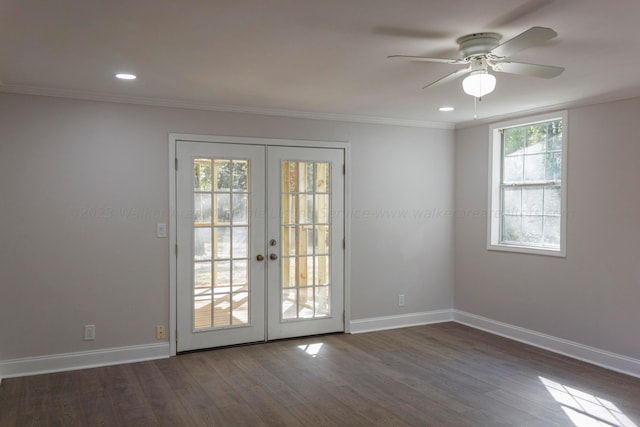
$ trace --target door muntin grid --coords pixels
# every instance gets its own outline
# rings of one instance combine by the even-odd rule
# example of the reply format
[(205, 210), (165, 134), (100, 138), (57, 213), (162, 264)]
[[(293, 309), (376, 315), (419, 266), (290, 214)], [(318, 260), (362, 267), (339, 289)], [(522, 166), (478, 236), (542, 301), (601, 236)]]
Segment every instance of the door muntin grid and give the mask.
[(281, 164), (281, 213), (280, 218), (281, 256), (281, 278), (280, 321), (306, 320), (332, 317), (331, 298), (331, 199), (331, 163), (285, 160)]
[(192, 323), (193, 333), (215, 329), (246, 326), (250, 326), (250, 285), (249, 258), (250, 202), (249, 198), (250, 166), (248, 160), (207, 157), (202, 156), (193, 159), (193, 192), (192, 197), (193, 215), (192, 306), (193, 310)]

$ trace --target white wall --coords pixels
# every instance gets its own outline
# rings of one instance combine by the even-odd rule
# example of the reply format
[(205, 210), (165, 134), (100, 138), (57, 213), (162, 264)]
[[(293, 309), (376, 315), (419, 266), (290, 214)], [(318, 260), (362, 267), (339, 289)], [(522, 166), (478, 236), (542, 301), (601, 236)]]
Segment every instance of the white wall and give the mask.
[[(155, 343), (155, 324), (169, 324), (169, 262), (168, 239), (155, 238), (155, 223), (168, 221), (168, 136), (169, 132), (201, 134), (343, 141), (351, 143), (352, 216), (351, 319), (356, 319), (452, 308), (453, 276), (453, 131), (272, 117), (2, 94), (0, 107), (0, 360), (12, 359)], [(95, 324), (97, 339), (91, 343), (82, 340), (84, 324)], [(407, 306), (397, 307), (397, 293), (406, 294)]]
[(640, 113), (640, 98), (570, 110), (568, 132), (568, 213), (567, 258), (560, 258), (490, 251), (486, 250), (488, 171), (488, 125), (456, 131), (455, 174), (455, 282), (454, 299), (455, 309), (633, 358), (640, 359), (640, 341), (638, 337), (640, 290), (640, 192), (640, 147), (637, 124)]
[[(168, 240), (155, 238), (155, 222), (168, 222), (168, 136), (169, 132), (220, 135), (346, 141), (351, 145), (351, 311), (353, 320), (452, 309), (454, 298), (456, 309), (637, 359), (640, 355), (636, 329), (640, 322), (640, 224), (639, 215), (640, 151), (635, 124), (640, 108), (640, 98), (569, 110), (569, 213), (567, 259), (486, 251), (488, 125), (453, 131), (298, 119), (141, 106), (42, 97), (0, 94), (0, 360), (156, 343), (155, 324), (169, 324)], [(82, 341), (83, 324), (97, 324), (97, 341)], [(397, 294), (406, 294), (407, 306), (397, 307)], [(455, 201), (455, 252), (453, 246)]]

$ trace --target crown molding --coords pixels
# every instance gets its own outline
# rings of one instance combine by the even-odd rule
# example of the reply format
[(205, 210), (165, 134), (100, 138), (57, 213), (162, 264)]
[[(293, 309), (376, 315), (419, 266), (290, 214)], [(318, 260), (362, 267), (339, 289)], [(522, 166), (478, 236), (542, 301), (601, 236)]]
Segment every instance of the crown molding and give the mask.
[(471, 121), (459, 122), (454, 125), (456, 130), (460, 130), (504, 121), (514, 119), (519, 119), (534, 115), (557, 112), (558, 111), (585, 107), (637, 98), (640, 93), (635, 93), (615, 94), (606, 94), (599, 96), (550, 105), (542, 107), (516, 111), (508, 114), (502, 114)]
[(0, 92), (18, 94), (43, 96), (128, 104), (175, 108), (237, 113), (294, 118), (358, 123), (388, 125), (453, 130), (456, 126), (452, 123), (423, 121), (384, 117), (353, 115), (332, 113), (303, 111), (229, 105), (222, 105), (184, 101), (171, 99), (136, 97), (88, 91), (61, 89), (33, 86), (9, 85), (0, 85)]

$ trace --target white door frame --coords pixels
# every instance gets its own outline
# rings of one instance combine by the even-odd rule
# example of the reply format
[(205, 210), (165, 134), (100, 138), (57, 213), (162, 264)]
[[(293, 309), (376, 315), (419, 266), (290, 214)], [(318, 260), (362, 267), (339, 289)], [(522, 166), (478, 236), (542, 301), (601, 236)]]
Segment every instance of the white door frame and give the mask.
[[(350, 145), (346, 142), (307, 140), (299, 140), (226, 136), (200, 135), (176, 133), (169, 133), (169, 148), (169, 245), (169, 334), (170, 356), (176, 356), (177, 306), (177, 259), (176, 255), (177, 233), (176, 180), (176, 147), (177, 141), (232, 143), (250, 145), (300, 147), (327, 148), (344, 149), (346, 171), (350, 171)], [(344, 228), (346, 247), (344, 253), (344, 309), (345, 315), (344, 324), (345, 332), (351, 332), (350, 317), (350, 216), (351, 209), (350, 200), (350, 173), (345, 173), (344, 190)]]

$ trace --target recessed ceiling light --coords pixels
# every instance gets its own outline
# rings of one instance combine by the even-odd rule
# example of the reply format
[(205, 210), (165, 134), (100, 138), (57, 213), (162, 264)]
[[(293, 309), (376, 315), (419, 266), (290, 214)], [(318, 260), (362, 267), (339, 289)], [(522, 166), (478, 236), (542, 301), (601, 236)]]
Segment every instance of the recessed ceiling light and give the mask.
[(444, 107), (439, 107), (439, 111), (443, 112), (447, 112), (454, 111), (455, 109), (454, 107), (446, 106), (442, 106)]
[(116, 78), (124, 80), (132, 80), (136, 79), (136, 75), (127, 73), (119, 73), (115, 75)]

